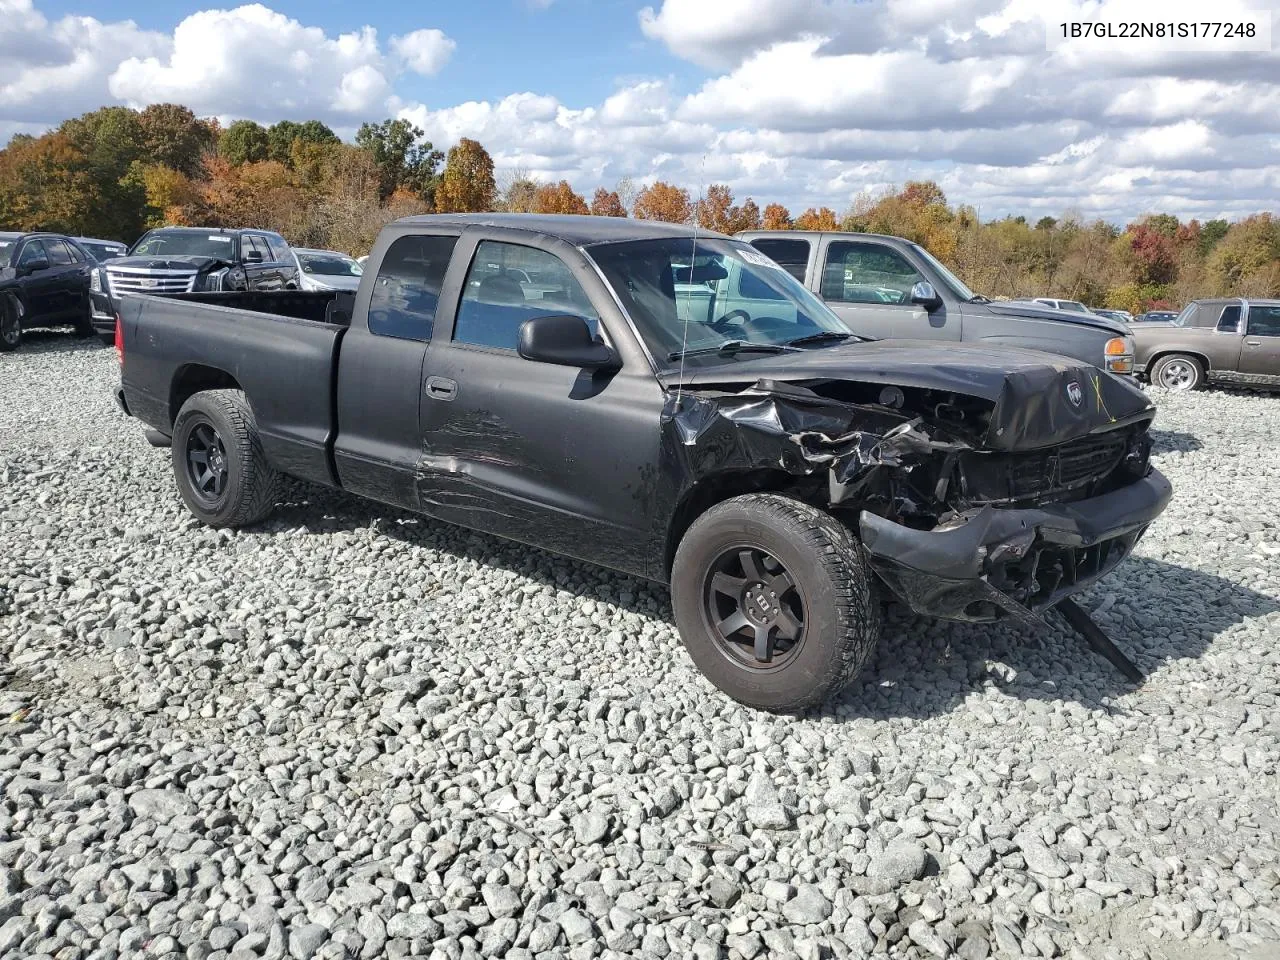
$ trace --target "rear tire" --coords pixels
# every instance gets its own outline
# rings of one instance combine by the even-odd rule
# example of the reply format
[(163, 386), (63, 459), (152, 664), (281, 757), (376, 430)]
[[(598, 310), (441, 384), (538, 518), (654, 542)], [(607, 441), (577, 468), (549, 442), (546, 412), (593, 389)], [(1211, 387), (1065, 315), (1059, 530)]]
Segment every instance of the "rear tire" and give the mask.
[(196, 393), (184, 404), (175, 422), (171, 446), (171, 458), (178, 488), (189, 510), (208, 526), (236, 528), (251, 525), (265, 518), (274, 508), (279, 485), (279, 473), (266, 461), (252, 408), (242, 391), (224, 389)]
[(853, 534), (829, 514), (791, 498), (774, 494), (751, 494), (731, 499), (709, 509), (691, 526), (678, 547), (672, 572), (672, 596), (676, 623), (689, 654), (707, 678), (728, 695), (750, 707), (790, 714), (820, 705), (849, 684), (859, 674), (878, 642), (881, 626), (881, 608), (875, 579)]
[(0, 352), (10, 352), (15, 351), (20, 347), (22, 339), (21, 314), (15, 302), (10, 298), (0, 299)]
[(1205, 377), (1204, 367), (1199, 359), (1190, 355), (1174, 353), (1161, 356), (1152, 367), (1150, 377), (1152, 384), (1174, 392), (1183, 392), (1197, 389), (1204, 383)]

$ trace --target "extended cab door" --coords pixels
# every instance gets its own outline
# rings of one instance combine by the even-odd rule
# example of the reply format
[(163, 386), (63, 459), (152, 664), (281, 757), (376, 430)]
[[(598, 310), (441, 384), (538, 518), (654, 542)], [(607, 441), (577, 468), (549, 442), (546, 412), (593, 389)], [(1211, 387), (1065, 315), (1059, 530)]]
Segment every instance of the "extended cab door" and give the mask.
[(333, 454), (342, 487), (352, 492), (408, 509), (418, 509), (416, 477), (423, 454), (419, 415), (423, 396), (424, 360), (432, 338), (442, 288), (459, 231), (438, 230), (424, 236), (387, 230), (370, 257), (354, 303), (352, 324), (342, 341), (338, 371), (337, 397), (339, 430)]
[(1247, 326), (1240, 354), (1240, 372), (1255, 381), (1267, 383), (1280, 383), (1280, 306), (1249, 304), (1246, 317)]
[[(579, 250), (558, 240), (485, 226), (467, 230), (456, 250), (426, 361), (418, 487), (419, 509), (440, 518), (644, 576), (663, 577), (664, 530), (655, 529), (659, 512), (660, 429), (664, 394), (601, 278)], [(516, 351), (521, 324), (540, 315), (581, 315), (624, 359), (620, 370), (600, 371), (522, 359)]]
[(858, 334), (871, 337), (943, 340), (961, 340), (962, 317), (958, 309), (949, 315), (945, 303), (931, 310), (910, 301), (911, 288), (918, 282), (932, 282), (903, 252), (888, 244), (873, 240), (823, 237), (819, 254), (820, 272), (818, 291), (828, 306)]

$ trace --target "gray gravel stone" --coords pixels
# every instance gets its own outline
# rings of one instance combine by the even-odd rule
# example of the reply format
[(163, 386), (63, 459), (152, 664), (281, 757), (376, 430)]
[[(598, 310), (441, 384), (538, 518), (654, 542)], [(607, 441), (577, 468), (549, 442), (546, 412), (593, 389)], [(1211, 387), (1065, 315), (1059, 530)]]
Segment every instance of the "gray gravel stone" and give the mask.
[(214, 531), (193, 522), (174, 491), (168, 452), (151, 449), (110, 399), (119, 375), (113, 353), (56, 333), (33, 333), (20, 353), (0, 357), (0, 958), (176, 956), (188, 960), (277, 960), (310, 952), (317, 960), (677, 958), (935, 957), (941, 944), (966, 960), (1025, 955), (1112, 958), (1270, 956), (1280, 952), (1280, 863), (1271, 780), (1280, 768), (1280, 655), (1280, 397), (1207, 391), (1156, 399), (1155, 464), (1173, 480), (1176, 497), (1123, 564), (1078, 597), (1151, 678), (1135, 690), (1050, 615), (1044, 626), (939, 624), (888, 610), (883, 643), (850, 691), (814, 715), (780, 718), (744, 709), (719, 695), (694, 671), (671, 624), (667, 593), (647, 583), (307, 485), (286, 483), (278, 512), (251, 531)]
[(902, 840), (891, 843), (878, 855), (872, 859), (868, 868), (868, 876), (894, 883), (903, 883), (920, 878), (925, 872), (927, 861), (927, 853), (922, 845), (913, 841)]

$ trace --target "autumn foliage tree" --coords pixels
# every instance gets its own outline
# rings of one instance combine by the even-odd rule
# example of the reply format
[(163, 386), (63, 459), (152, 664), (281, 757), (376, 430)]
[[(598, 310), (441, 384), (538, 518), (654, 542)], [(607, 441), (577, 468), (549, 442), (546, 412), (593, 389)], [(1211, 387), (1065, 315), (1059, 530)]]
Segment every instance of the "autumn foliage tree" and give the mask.
[(806, 210), (799, 216), (795, 218), (794, 228), (798, 230), (831, 231), (837, 230), (838, 226), (835, 212), (826, 206), (819, 209), (811, 208)]
[(562, 180), (555, 184), (549, 184), (538, 187), (534, 193), (532, 212), (544, 214), (569, 214), (586, 215), (589, 211), (588, 205), (583, 197), (575, 192), (567, 181)]
[(735, 204), (732, 192), (728, 186), (723, 184), (713, 184), (708, 187), (705, 195), (697, 205), (697, 218), (700, 225), (708, 229), (727, 234), (734, 234), (740, 231), (759, 228), (761, 221), (761, 215), (758, 207), (750, 197), (740, 206)]
[(492, 210), (496, 197), (496, 186), (494, 178), (494, 165), (491, 157), (481, 144), (472, 139), (462, 138), (457, 145), (449, 150), (442, 178), (435, 192), (435, 208), (442, 212), (475, 212)]
[(627, 211), (616, 191), (610, 191), (602, 187), (596, 189), (590, 205), (589, 212), (594, 216), (627, 217)]
[(687, 223), (692, 217), (692, 208), (688, 190), (677, 187), (664, 181), (656, 181), (654, 184), (640, 191), (635, 200), (634, 214), (637, 218), (677, 223)]
[(790, 212), (786, 207), (778, 203), (770, 203), (765, 207), (763, 215), (763, 229), (770, 230), (779, 230), (790, 229), (792, 225), (792, 220)]

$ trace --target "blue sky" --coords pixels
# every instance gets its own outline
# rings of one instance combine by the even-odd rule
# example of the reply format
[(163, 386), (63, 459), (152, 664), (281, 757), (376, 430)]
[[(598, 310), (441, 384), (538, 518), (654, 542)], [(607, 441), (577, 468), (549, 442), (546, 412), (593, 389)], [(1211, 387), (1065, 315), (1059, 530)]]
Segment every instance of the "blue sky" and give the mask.
[[(642, 35), (636, 13), (645, 4), (618, 0), (554, 0), (546, 6), (529, 0), (472, 0), (465, 2), (390, 0), (364, 4), (341, 0), (277, 0), (268, 4), (274, 10), (335, 35), (373, 25), (384, 38), (422, 28), (441, 29), (458, 43), (459, 54), (434, 78), (409, 77), (396, 88), (404, 97), (437, 106), (475, 99), (498, 99), (514, 91), (532, 90), (553, 95), (569, 105), (586, 106), (605, 99), (618, 85), (639, 77), (668, 76), (693, 84), (706, 72), (668, 53), (665, 45)], [(37, 4), (50, 18), (89, 13), (101, 20), (132, 20), (145, 29), (167, 32), (188, 15), (215, 4), (153, 0), (54, 0)]]
[[(0, 143), (16, 132), (37, 133), (100, 105), (176, 101), (221, 120), (320, 119), (348, 138), (366, 120), (405, 116), (440, 148), (470, 136), (493, 155), (500, 181), (520, 173), (548, 182), (566, 178), (581, 194), (627, 181), (639, 186), (661, 178), (696, 191), (707, 183), (726, 183), (739, 198), (837, 210), (915, 179), (936, 179), (951, 201), (973, 205), (985, 219), (1006, 214), (1102, 217), (1121, 223), (1155, 211), (1205, 219), (1276, 209), (1280, 187), (1280, 43), (1267, 52), (1178, 52), (1155, 48), (1106, 50), (1090, 44), (1048, 48), (1045, 23), (1086, 16), (1203, 20), (1203, 0), (496, 0), (353, 3), (348, 0), (270, 0), (244, 5), (148, 0), (0, 0)], [(1215, 20), (1242, 16), (1264, 0), (1214, 0)], [(1271, 28), (1280, 40), (1280, 0), (1269, 0)]]

